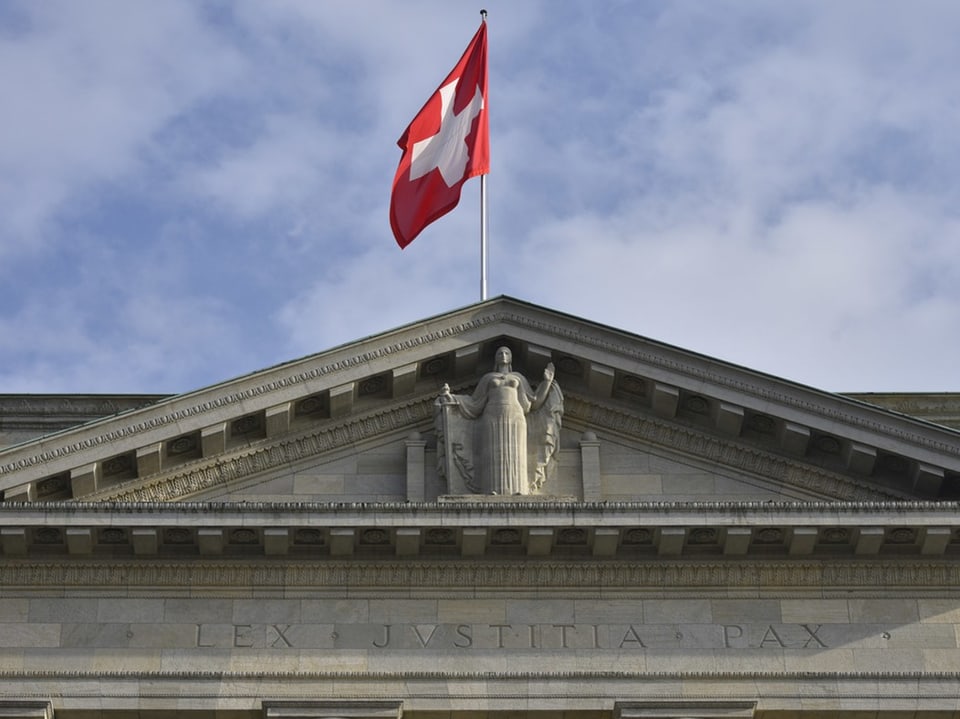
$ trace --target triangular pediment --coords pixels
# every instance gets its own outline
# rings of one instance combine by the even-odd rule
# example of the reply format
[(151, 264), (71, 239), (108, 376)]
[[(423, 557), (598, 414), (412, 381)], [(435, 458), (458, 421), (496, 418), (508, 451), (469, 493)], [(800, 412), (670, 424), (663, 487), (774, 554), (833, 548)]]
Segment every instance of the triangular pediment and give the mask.
[(437, 470), (436, 400), (446, 383), (456, 392), (469, 392), (491, 368), (497, 347), (511, 348), (515, 369), (535, 384), (552, 362), (565, 401), (555, 475), (536, 494), (585, 501), (939, 500), (956, 498), (960, 481), (960, 433), (844, 397), (796, 384), (510, 298), (498, 298), (350, 344), (0, 451), (0, 486), (7, 501), (77, 500), (166, 501), (432, 502), (467, 491)]

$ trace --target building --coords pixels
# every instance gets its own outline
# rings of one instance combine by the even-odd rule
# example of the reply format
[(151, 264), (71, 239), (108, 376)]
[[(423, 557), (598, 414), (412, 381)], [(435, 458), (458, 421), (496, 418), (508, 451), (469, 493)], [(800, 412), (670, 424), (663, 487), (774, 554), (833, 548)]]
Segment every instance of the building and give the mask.
[[(623, 719), (699, 717), (939, 719), (960, 717), (960, 399), (955, 395), (836, 396), (509, 298), (499, 298), (191, 393), (166, 397), (0, 398), (0, 716), (11, 717), (183, 719), (387, 719)], [(530, 394), (522, 412), (489, 408), (528, 382)], [(469, 410), (466, 394), (491, 388), (487, 405)], [(486, 376), (505, 357), (526, 381), (505, 371)], [(517, 492), (490, 494), (526, 475)], [(508, 471), (488, 466), (505, 456)]]

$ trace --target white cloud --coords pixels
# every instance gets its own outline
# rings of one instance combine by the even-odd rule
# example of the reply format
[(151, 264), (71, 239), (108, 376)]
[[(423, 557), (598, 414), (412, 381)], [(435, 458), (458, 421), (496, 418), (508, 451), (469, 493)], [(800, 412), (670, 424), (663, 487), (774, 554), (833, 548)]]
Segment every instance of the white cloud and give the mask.
[(6, 37), (0, 45), (0, 86), (4, 87), (3, 139), (0, 143), (0, 174), (5, 186), (0, 198), (0, 253), (34, 247), (64, 203), (98, 187), (98, 183), (118, 180), (140, 169), (141, 156), (156, 132), (210, 88), (239, 70), (240, 59), (202, 27), (202, 20), (190, 3), (134, 3), (101, 1), (81, 3), (63, 2), (28, 3), (20, 6), (29, 14), (26, 31)]
[(267, 118), (263, 131), (252, 144), (237, 150), (229, 150), (218, 163), (201, 165), (190, 182), (190, 187), (221, 204), (241, 218), (253, 217), (286, 206), (302, 204), (318, 191), (322, 179), (329, 181), (335, 169), (342, 140), (328, 130), (292, 117)]
[[(490, 7), (492, 144), (490, 294), (504, 293), (829, 389), (958, 389), (949, 359), (958, 352), (958, 187), (960, 91), (952, 75), (960, 60), (960, 6), (945, 2), (772, 5), (764, 3), (512, 3), (494, 0)], [(480, 17), (446, 2), (341, 2), (137, 3), (115, 2), (20, 4), (30, 20), (0, 38), (0, 74), (8, 131), (0, 140), (0, 330), (17, 341), (0, 351), (7, 391), (22, 387), (85, 391), (114, 383), (132, 391), (187, 389), (477, 301), (477, 181), (467, 184), (462, 205), (401, 253), (393, 244), (386, 218), (390, 182), (399, 154), (394, 141), (462, 51)], [(57, 340), (72, 348), (66, 360)]]
[(379, 242), (352, 256), (340, 256), (331, 268), (321, 268), (323, 279), (297, 292), (278, 310), (277, 319), (290, 337), (288, 352), (293, 356), (305, 355), (461, 307), (479, 301), (479, 249), (477, 188), (475, 182), (469, 185), (459, 208), (427, 229), (412, 245), (401, 251), (390, 237), (388, 242)]

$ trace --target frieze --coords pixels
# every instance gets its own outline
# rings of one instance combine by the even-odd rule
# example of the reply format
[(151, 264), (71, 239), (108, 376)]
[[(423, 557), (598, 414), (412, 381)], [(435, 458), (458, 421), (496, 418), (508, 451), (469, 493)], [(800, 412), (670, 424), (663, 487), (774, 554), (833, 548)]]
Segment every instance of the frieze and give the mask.
[[(218, 649), (308, 649), (385, 651), (465, 653), (541, 649), (554, 651), (609, 650), (632, 652), (664, 650), (736, 650), (797, 651), (826, 649), (868, 637), (889, 636), (887, 625), (865, 624), (783, 623), (701, 623), (651, 624), (638, 622), (617, 624), (583, 623), (319, 623), (297, 622), (269, 623), (197, 623), (193, 635), (183, 634), (181, 643), (164, 643), (163, 648)], [(108, 646), (96, 633), (104, 624), (87, 625), (93, 630), (68, 644), (71, 649), (85, 646), (84, 639), (98, 647)], [(137, 640), (137, 647), (149, 646), (135, 636), (138, 630), (136, 624), (123, 624), (127, 628), (125, 636), (116, 635), (111, 646), (128, 646), (128, 640)]]
[(846, 562), (752, 561), (743, 563), (659, 562), (551, 563), (442, 561), (438, 562), (265, 562), (221, 563), (198, 560), (182, 563), (160, 562), (29, 562), (9, 560), (0, 565), (0, 585), (6, 588), (79, 587), (127, 588), (144, 587), (201, 588), (280, 587), (290, 592), (298, 588), (372, 588), (401, 590), (406, 597), (430, 589), (446, 589), (454, 596), (461, 587), (482, 587), (492, 590), (538, 589), (548, 587), (592, 597), (616, 589), (635, 593), (681, 591), (688, 597), (690, 589), (757, 589), (779, 590), (814, 587), (821, 593), (834, 587), (884, 591), (930, 589), (949, 591), (960, 584), (960, 564), (953, 562)]

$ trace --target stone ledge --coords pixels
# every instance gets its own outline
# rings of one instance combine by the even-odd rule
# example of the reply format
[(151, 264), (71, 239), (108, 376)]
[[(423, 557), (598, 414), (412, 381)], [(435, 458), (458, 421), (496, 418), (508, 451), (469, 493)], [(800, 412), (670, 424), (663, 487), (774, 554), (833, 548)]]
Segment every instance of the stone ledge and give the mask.
[(578, 498), (571, 496), (522, 495), (442, 495), (437, 498), (437, 505), (448, 506), (466, 506), (489, 505), (493, 507), (504, 505), (515, 506), (519, 503), (533, 507), (556, 504), (567, 505), (573, 503), (582, 504)]
[(724, 595), (741, 590), (782, 593), (784, 597), (804, 596), (804, 588), (812, 588), (825, 597), (834, 587), (841, 596), (852, 596), (852, 592), (881, 592), (909, 591), (914, 595), (934, 591), (950, 597), (960, 583), (960, 561), (814, 561), (773, 559), (764, 561), (627, 560), (602, 562), (505, 560), (367, 561), (240, 561), (225, 559), (214, 561), (196, 558), (174, 562), (98, 561), (82, 560), (39, 563), (31, 560), (10, 560), (0, 563), (0, 583), (7, 597), (26, 588), (98, 588), (102, 589), (152, 587), (177, 592), (188, 586), (191, 592), (229, 590), (236, 596), (239, 587), (261, 594), (277, 587), (288, 593), (303, 589), (338, 590), (371, 588), (409, 592), (412, 586), (423, 592), (509, 592), (551, 589), (589, 597), (626, 592), (636, 596), (647, 594), (661, 595), (674, 591), (691, 597), (694, 592), (712, 590)]
[(99, 671), (18, 671), (0, 670), (0, 680), (34, 680), (39, 681), (97, 677), (107, 680), (218, 680), (222, 679), (247, 680), (296, 678), (306, 680), (316, 679), (320, 680), (411, 681), (433, 682), (439, 679), (451, 682), (481, 680), (504, 681), (540, 681), (605, 679), (654, 682), (668, 680), (716, 680), (769, 682), (773, 683), (785, 680), (798, 681), (832, 681), (870, 684), (881, 682), (905, 683), (922, 682), (941, 683), (944, 689), (960, 695), (960, 672), (795, 672), (773, 671), (760, 674), (753, 672), (699, 672), (582, 671), (534, 672), (495, 672), (487, 671), (465, 672), (423, 671), (395, 672), (331, 672), (315, 671), (291, 672), (262, 670), (253, 672), (233, 671), (137, 671), (121, 672)]

